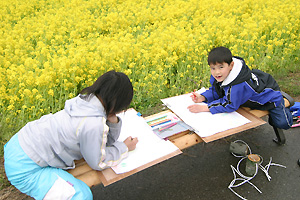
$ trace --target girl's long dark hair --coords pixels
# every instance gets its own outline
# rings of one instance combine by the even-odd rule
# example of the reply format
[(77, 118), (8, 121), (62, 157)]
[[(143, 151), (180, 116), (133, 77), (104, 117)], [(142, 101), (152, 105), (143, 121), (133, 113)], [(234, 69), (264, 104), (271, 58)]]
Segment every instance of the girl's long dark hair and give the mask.
[(121, 72), (117, 72), (113, 70), (105, 73), (98, 78), (94, 83), (94, 84), (89, 87), (84, 88), (79, 94), (87, 94), (85, 95), (93, 94), (97, 96), (101, 101), (106, 111), (107, 116), (110, 114), (115, 114), (123, 110), (128, 108), (132, 100), (133, 96), (133, 87), (128, 76)]

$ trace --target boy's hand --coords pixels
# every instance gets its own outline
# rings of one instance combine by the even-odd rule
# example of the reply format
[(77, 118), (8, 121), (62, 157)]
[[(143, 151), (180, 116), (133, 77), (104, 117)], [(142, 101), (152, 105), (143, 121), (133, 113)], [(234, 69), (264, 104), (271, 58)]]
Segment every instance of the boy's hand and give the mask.
[(192, 97), (193, 102), (197, 103), (201, 103), (201, 102), (205, 101), (205, 97), (204, 96), (199, 94), (195, 92), (192, 92), (191, 99)]
[(188, 108), (190, 112), (194, 113), (205, 112), (209, 112), (208, 106), (206, 105), (199, 105), (193, 104), (195, 105), (191, 105), (186, 108)]
[(131, 151), (135, 149), (136, 147), (136, 143), (137, 145), (138, 141), (137, 137), (133, 138), (131, 136), (129, 137), (124, 140), (125, 145), (127, 146), (129, 151)]

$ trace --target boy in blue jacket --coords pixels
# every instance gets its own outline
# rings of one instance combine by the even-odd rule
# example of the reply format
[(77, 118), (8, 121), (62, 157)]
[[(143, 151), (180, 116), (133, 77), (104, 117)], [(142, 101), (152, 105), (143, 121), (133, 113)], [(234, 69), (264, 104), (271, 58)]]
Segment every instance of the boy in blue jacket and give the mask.
[(283, 129), (289, 129), (293, 122), (292, 116), (288, 108), (285, 108), (284, 101), (279, 86), (271, 75), (256, 69), (250, 70), (242, 58), (233, 56), (228, 48), (222, 47), (218, 47), (213, 49), (212, 49), (208, 56), (208, 64), (210, 65), (211, 75), (210, 82), (212, 86), (202, 94), (194, 92), (191, 99), (196, 103), (204, 102), (208, 105), (199, 105), (195, 104), (188, 107), (189, 110), (194, 113), (201, 112), (206, 112), (210, 111), (212, 114), (236, 111), (240, 106), (249, 107), (253, 109), (265, 110), (269, 110), (269, 123), (273, 126)]

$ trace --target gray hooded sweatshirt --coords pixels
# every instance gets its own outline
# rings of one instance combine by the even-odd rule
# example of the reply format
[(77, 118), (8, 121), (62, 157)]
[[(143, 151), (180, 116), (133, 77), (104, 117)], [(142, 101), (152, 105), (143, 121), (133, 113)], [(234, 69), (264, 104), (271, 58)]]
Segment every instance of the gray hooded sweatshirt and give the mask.
[(49, 114), (44, 116), (37, 120), (27, 123), (18, 133), (19, 143), (26, 154), (36, 163), (42, 167), (48, 166), (65, 169), (70, 169), (75, 168), (74, 160), (78, 160), (84, 158), (88, 165), (95, 170), (101, 170), (118, 164), (124, 158), (128, 156), (128, 147), (122, 142), (117, 141), (119, 135), (122, 122), (120, 118), (118, 123), (114, 124), (106, 120), (107, 117), (103, 106), (96, 96), (92, 95), (80, 95), (72, 99), (66, 101), (64, 109), (54, 114)]

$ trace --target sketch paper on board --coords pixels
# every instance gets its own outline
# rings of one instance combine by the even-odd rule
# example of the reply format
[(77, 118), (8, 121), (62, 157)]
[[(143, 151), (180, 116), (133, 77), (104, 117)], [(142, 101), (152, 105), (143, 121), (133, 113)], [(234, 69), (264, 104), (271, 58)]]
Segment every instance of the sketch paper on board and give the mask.
[[(237, 112), (227, 113), (211, 114), (210, 112), (192, 113), (187, 109), (188, 106), (195, 104), (190, 97), (191, 93), (186, 94), (163, 99), (161, 101), (178, 116), (187, 124), (193, 128), (195, 132), (201, 137), (205, 137), (210, 136), (215, 134), (229, 129), (238, 127), (250, 122), (252, 122)], [(200, 89), (201, 93), (205, 89)], [(198, 104), (204, 104), (203, 102)]]
[(177, 146), (175, 146), (172, 142), (163, 140), (154, 133), (151, 128), (146, 122), (145, 119), (137, 115), (137, 113), (134, 109), (130, 109), (123, 113), (118, 115), (122, 120), (122, 126), (120, 135), (118, 141), (123, 141), (130, 136), (138, 138), (138, 142), (135, 150), (129, 152), (128, 157), (123, 160), (116, 166), (112, 167), (113, 171), (117, 174), (128, 172), (146, 164), (179, 150)]

